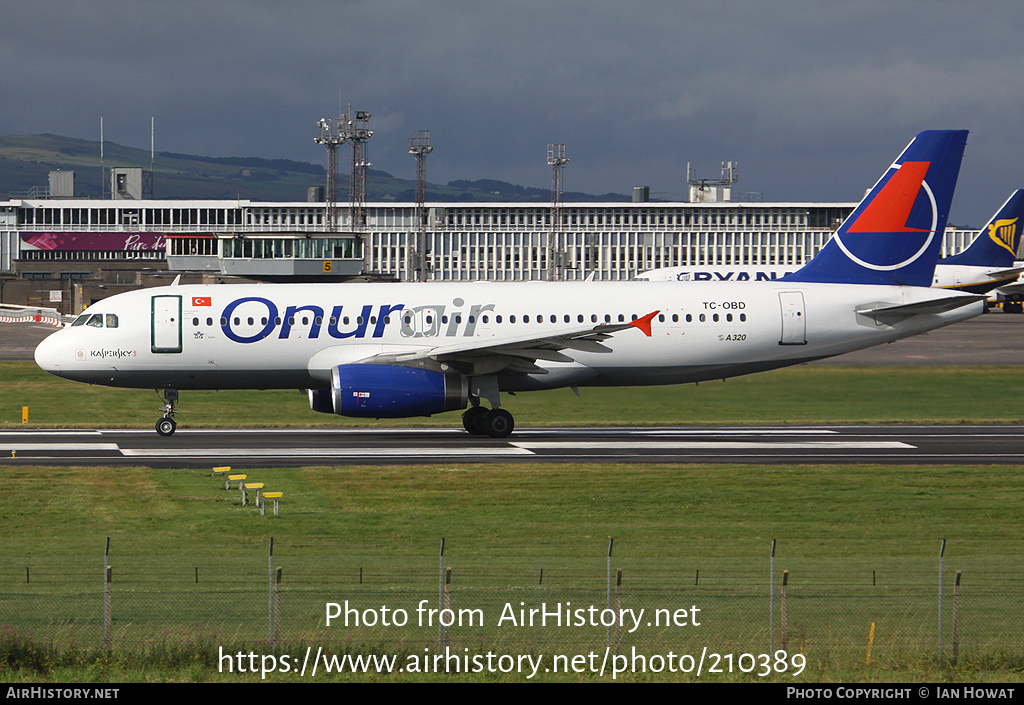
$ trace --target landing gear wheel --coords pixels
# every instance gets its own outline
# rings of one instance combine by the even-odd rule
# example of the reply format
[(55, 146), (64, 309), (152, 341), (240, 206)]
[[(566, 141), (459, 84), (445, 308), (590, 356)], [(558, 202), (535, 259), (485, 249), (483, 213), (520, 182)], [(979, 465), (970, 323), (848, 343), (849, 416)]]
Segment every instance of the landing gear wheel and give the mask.
[(163, 413), (163, 417), (156, 422), (155, 428), (158, 434), (165, 437), (173, 435), (176, 428), (176, 423), (173, 418), (176, 411), (176, 404), (178, 400), (178, 390), (171, 388), (164, 388), (155, 390), (165, 403), (160, 409)]
[(485, 433), (492, 438), (504, 438), (509, 436), (512, 432), (514, 428), (514, 421), (512, 415), (504, 409), (499, 408), (488, 411), (484, 417)]
[(162, 418), (156, 422), (155, 428), (157, 433), (162, 436), (172, 436), (176, 429), (176, 423), (173, 418), (165, 417), (167, 418)]
[(472, 406), (463, 413), (462, 419), (465, 430), (473, 435), (486, 435), (487, 431), (485, 425), (485, 417), (488, 412), (486, 408), (479, 406)]

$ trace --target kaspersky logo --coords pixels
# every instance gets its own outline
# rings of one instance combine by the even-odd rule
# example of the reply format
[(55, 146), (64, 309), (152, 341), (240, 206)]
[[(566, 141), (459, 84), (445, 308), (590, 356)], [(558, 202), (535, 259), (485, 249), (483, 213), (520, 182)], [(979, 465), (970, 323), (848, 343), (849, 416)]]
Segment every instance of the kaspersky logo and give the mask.
[[(931, 163), (907, 161), (900, 165), (893, 164), (889, 171), (891, 175), (850, 225), (839, 230), (833, 238), (846, 256), (861, 266), (876, 271), (894, 271), (910, 265), (923, 255), (934, 239), (937, 227), (938, 211), (935, 197), (925, 178)], [(861, 235), (881, 235), (894, 233), (906, 235), (906, 241), (895, 256), (897, 260), (892, 262), (878, 261), (885, 258), (887, 248), (879, 246), (879, 239)]]
[(1012, 219), (1000, 219), (988, 225), (989, 233), (989, 238), (997, 245), (1007, 250), (1016, 258), (1015, 238), (1018, 218)]

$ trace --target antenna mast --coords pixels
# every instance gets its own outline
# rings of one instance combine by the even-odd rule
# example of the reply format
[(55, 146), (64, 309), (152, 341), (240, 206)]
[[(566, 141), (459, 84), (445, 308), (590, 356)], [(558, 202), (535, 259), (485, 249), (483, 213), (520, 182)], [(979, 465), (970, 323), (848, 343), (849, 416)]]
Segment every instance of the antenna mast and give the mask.
[(325, 199), (325, 222), (327, 231), (332, 232), (338, 230), (337, 221), (337, 147), (345, 142), (346, 138), (341, 133), (341, 118), (321, 118), (318, 124), (319, 134), (313, 141), (326, 147), (328, 156), (327, 179)]
[[(350, 107), (344, 112), (340, 121), (340, 136), (352, 144), (352, 170), (350, 186), (350, 230), (357, 232), (364, 230), (366, 226), (365, 201), (365, 186), (366, 170), (370, 165), (366, 157), (366, 141), (372, 137), (373, 133), (368, 127), (368, 120), (373, 116), (367, 111), (352, 111)], [(367, 246), (367, 257), (370, 251)]]
[(547, 148), (547, 164), (552, 167), (552, 193), (550, 217), (551, 225), (549, 236), (547, 259), (547, 279), (553, 281), (564, 280), (565, 258), (561, 233), (562, 223), (562, 209), (564, 193), (564, 166), (570, 162), (565, 155), (565, 144), (549, 144)]
[(414, 155), (416, 161), (415, 210), (416, 229), (414, 246), (409, 253), (406, 271), (406, 277), (410, 280), (422, 281), (426, 279), (427, 273), (426, 250), (426, 182), (425, 157), (434, 150), (430, 145), (430, 130), (413, 130), (410, 134), (409, 153)]

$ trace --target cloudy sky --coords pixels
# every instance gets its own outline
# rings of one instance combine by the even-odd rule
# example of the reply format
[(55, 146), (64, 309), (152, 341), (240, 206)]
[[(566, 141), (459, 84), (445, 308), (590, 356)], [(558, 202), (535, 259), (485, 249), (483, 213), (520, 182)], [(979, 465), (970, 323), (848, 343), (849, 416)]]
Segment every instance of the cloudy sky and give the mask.
[(369, 153), (373, 166), (412, 179), (415, 165), (407, 150), (410, 130), (429, 129), (435, 151), (428, 159), (428, 180), (495, 178), (547, 188), (546, 144), (566, 143), (568, 190), (627, 193), (634, 185), (649, 185), (655, 196), (684, 199), (687, 161), (701, 177), (718, 177), (722, 160), (739, 161), (738, 192), (761, 192), (767, 200), (856, 201), (912, 137), (922, 129), (965, 128), (972, 130), (950, 222), (980, 226), (1014, 188), (1024, 187), (1024, 4), (1018, 1), (886, 0), (669, 1), (397, 0), (200, 0), (5, 0), (0, 28), (0, 133), (53, 133), (98, 140), (101, 115), (108, 141), (148, 148), (150, 118), (155, 117), (157, 150), (216, 156), (254, 156), (326, 163), (324, 150), (313, 143), (318, 118), (338, 116), (340, 104), (373, 113)]

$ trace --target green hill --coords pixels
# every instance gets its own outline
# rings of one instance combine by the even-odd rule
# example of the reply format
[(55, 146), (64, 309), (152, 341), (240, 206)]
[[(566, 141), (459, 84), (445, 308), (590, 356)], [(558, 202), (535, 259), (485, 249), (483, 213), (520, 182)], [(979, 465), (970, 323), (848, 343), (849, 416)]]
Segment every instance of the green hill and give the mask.
[[(153, 163), (154, 197), (158, 199), (246, 199), (256, 201), (306, 201), (308, 187), (325, 185), (326, 173), (323, 165), (283, 159), (265, 159), (253, 157), (209, 157), (159, 151)], [(0, 195), (7, 198), (28, 197), (33, 189), (47, 189), (49, 171), (74, 170), (76, 197), (100, 198), (100, 142), (43, 134), (39, 135), (0, 135)], [(550, 191), (486, 179), (476, 181), (456, 180), (446, 185), (428, 184), (427, 201), (550, 201)], [(413, 180), (396, 178), (386, 172), (372, 169), (367, 172), (367, 201), (414, 201), (415, 193)], [(104, 142), (104, 163), (105, 167), (150, 167), (150, 151)], [(579, 193), (566, 193), (566, 201), (621, 201), (630, 199), (620, 194), (591, 195)], [(348, 201), (348, 174), (342, 171), (339, 175), (338, 201)]]

